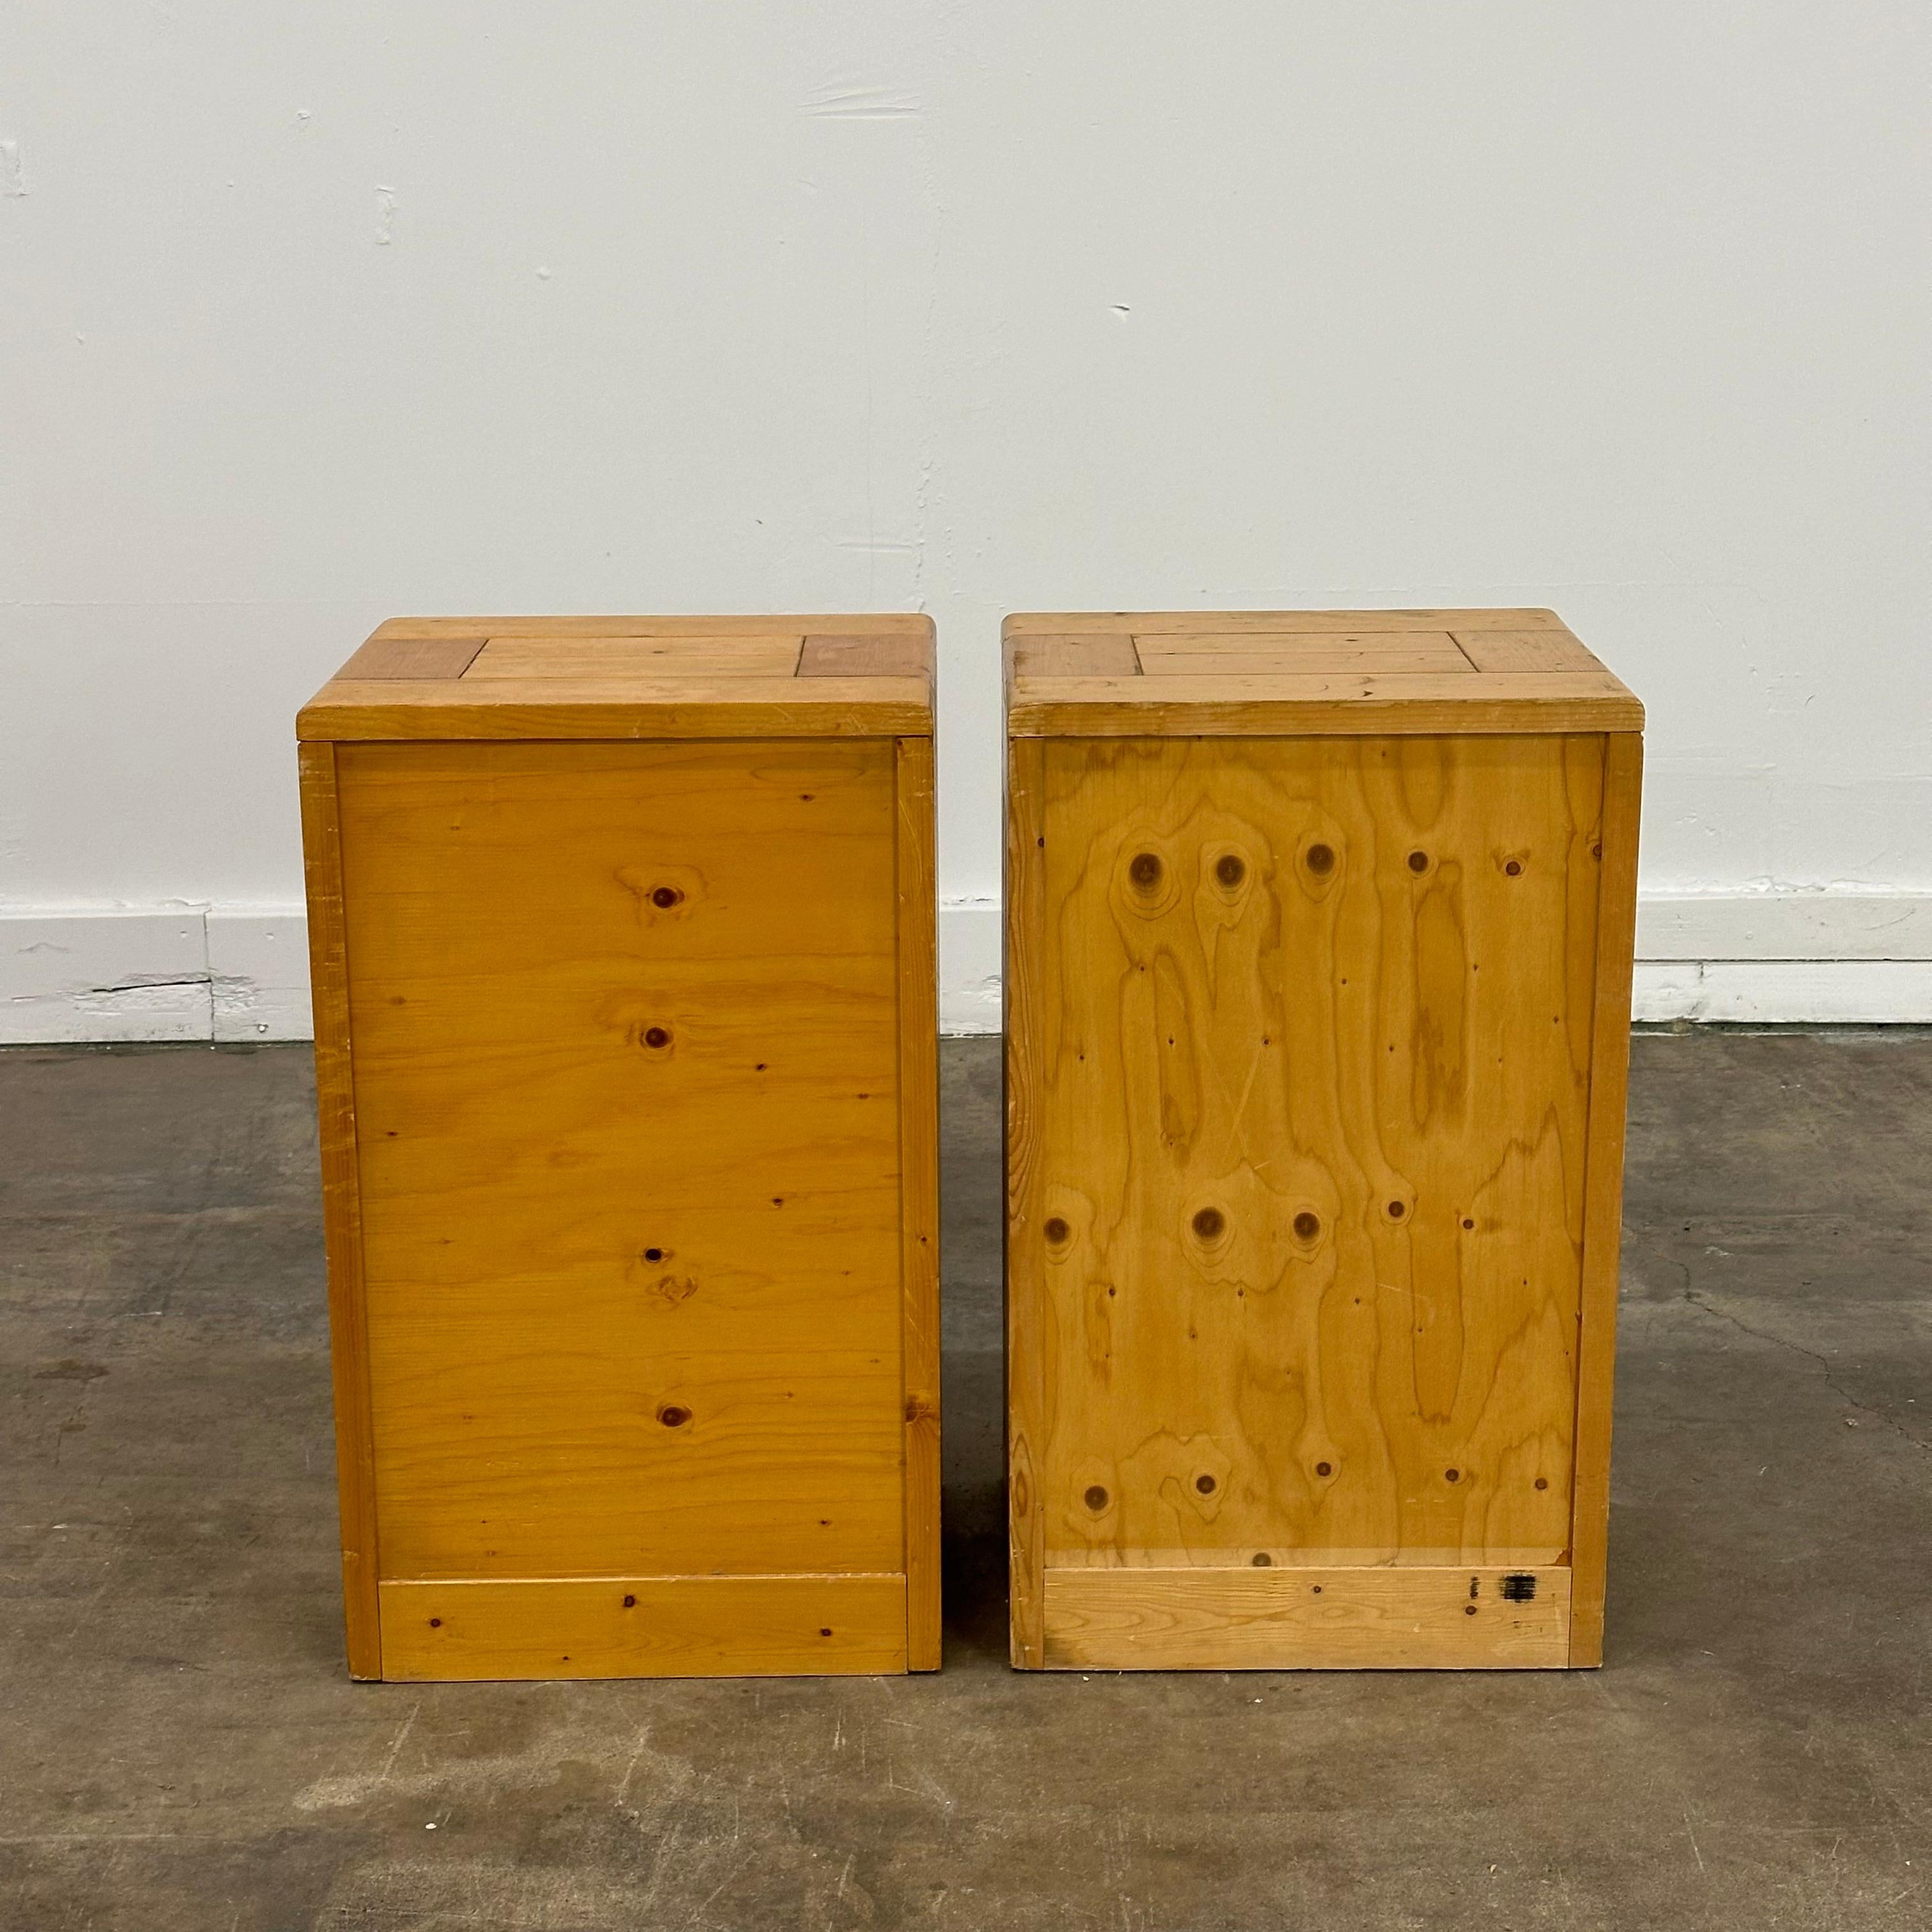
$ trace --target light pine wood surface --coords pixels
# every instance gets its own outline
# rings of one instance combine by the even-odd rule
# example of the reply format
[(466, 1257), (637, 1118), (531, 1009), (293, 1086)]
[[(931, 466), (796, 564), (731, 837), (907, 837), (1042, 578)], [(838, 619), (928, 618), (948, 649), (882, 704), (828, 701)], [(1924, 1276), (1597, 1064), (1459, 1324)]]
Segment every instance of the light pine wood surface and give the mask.
[[(1238, 1579), (1328, 1568), (1378, 1578), (1497, 1569), (1553, 1575), (1520, 1644), (1469, 1616), (1405, 1648), (1397, 1624), (1368, 1620), (1360, 1642), (1386, 1658), (1288, 1648), (1306, 1661), (1593, 1663), (1600, 1627), (1639, 739), (1578, 725), (1572, 695), (1575, 640), (1547, 614), (1508, 611), (1088, 619), (1061, 615), (1010, 622), (1008, 839), (1009, 1438), (1014, 1661), (1024, 1666), (1210, 1664), (1218, 1610), (1181, 1618), (1186, 1642), (1100, 1652), (1059, 1642), (1060, 1618), (1105, 1602), (1147, 1608), (1281, 1586)], [(1390, 688), (1384, 734), (1305, 704), (1297, 659), (1332, 650), (1433, 654), (1450, 646), (1462, 668), (1369, 672)], [(1123, 698), (1105, 729), (1048, 732), (1040, 722), (1102, 661)], [(1448, 687), (1547, 693), (1501, 731), (1484, 728), (1496, 700), (1445, 694)], [(1223, 728), (1230, 705), (1294, 713), (1292, 729)], [(1186, 669), (1194, 652), (1258, 661), (1240, 682)]]
[(917, 616), (772, 617), (482, 617), (392, 620), (382, 626), (298, 715), (297, 736), (304, 741), (931, 736), (934, 634), (930, 620)]
[(1571, 1574), (1567, 1568), (1444, 1568), (1397, 1569), (1348, 1567), (1145, 1571), (1049, 1570), (1046, 1580), (1048, 1667), (1090, 1670), (1175, 1669), (1549, 1668), (1564, 1666), (1568, 1660)]
[[(355, 660), (364, 687), (334, 683), (304, 713), (304, 806), (309, 857), (352, 1668), (364, 1676), (503, 1676), (932, 1669), (939, 1662), (937, 1138), (930, 627), (923, 620), (413, 620), (380, 629)], [(458, 1594), (461, 1618), (413, 1610), (423, 1590)], [(766, 734), (778, 668), (794, 729)], [(611, 1623), (602, 1579), (634, 1598)], [(440, 700), (467, 686), (470, 718)]]
[(1010, 617), (1005, 626), (1008, 731), (1018, 736), (1546, 734), (1640, 730), (1642, 712), (1634, 695), (1549, 611), (1447, 611), (1060, 614)]
[(384, 1676), (404, 1681), (635, 1676), (883, 1674), (904, 1668), (907, 1581), (902, 1574), (777, 1575), (734, 1577), (619, 1576), (536, 1582), (386, 1582), (382, 1587)]

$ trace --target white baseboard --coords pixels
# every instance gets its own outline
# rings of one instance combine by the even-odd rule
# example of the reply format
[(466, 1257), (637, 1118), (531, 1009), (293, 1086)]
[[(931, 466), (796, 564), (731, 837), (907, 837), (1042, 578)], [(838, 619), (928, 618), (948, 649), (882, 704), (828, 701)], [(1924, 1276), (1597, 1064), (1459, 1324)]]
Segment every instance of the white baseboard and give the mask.
[(26, 1043), (301, 1040), (311, 1036), (305, 918), (300, 908), (172, 905), (157, 908), (50, 908), (0, 912), (0, 1043)]
[[(305, 922), (299, 907), (172, 904), (141, 908), (41, 907), (0, 912), (0, 1042), (290, 1040), (310, 1036)], [(1932, 893), (1742, 891), (1646, 895), (1640, 906), (1634, 1017), (1642, 1021), (1877, 1024), (1932, 1022)], [(1000, 1027), (1001, 917), (997, 901), (980, 898), (946, 900), (939, 910), (940, 1023), (946, 1034), (996, 1034)]]

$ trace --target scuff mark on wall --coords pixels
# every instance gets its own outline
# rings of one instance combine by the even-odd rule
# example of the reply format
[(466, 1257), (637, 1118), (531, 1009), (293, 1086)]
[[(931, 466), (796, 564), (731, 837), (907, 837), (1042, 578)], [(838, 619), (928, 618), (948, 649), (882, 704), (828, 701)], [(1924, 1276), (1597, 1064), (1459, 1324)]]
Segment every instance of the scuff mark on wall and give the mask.
[(927, 112), (923, 103), (878, 86), (861, 86), (824, 88), (803, 104), (803, 112), (813, 118), (854, 121), (880, 121), (918, 118)]
[(392, 245), (394, 238), (396, 196), (394, 188), (377, 184), (375, 190), (377, 207), (377, 219), (375, 239), (376, 246), (384, 247)]
[(0, 196), (12, 198), (24, 197), (28, 191), (25, 182), (19, 141), (16, 138), (0, 141)]

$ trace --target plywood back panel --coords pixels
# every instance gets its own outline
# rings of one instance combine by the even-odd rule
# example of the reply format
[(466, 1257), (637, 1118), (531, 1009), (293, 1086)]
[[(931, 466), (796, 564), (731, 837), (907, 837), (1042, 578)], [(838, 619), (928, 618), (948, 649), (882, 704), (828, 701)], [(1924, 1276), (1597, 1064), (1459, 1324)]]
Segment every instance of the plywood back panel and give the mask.
[(1554, 1564), (1568, 1545), (1604, 739), (1564, 737), (1048, 740), (1044, 748), (1038, 946), (1024, 990), (1031, 1060), (1010, 1269), (1016, 1294), (1038, 1298), (1041, 1439), (1028, 1444), (1048, 1574), (1058, 1566)]
[(745, 743), (342, 745), (337, 758), (379, 1540), (385, 1580), (898, 1574), (904, 1568), (894, 745), (864, 740)]

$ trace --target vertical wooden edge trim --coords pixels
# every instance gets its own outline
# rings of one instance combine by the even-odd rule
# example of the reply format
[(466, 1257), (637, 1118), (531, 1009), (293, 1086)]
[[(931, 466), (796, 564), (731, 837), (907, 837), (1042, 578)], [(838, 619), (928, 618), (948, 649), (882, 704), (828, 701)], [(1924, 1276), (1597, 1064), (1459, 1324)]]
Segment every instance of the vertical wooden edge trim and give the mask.
[(350, 1673), (359, 1679), (382, 1676), (373, 1424), (370, 1394), (335, 746), (328, 742), (307, 742), (298, 746), (315, 1038), (314, 1046), (328, 1296), (346, 1645)]
[(1603, 860), (1599, 892), (1588, 1119), (1571, 1540), (1573, 1582), (1569, 1661), (1574, 1667), (1601, 1664), (1610, 1498), (1610, 1467), (1637, 877), (1642, 748), (1640, 734), (1606, 734), (1600, 830)]
[(1014, 1668), (1045, 1669), (1043, 1501), (1040, 1489), (1045, 1462), (1045, 1413), (1039, 1284), (1024, 1262), (1032, 1216), (1036, 1122), (1038, 949), (1044, 934), (1042, 839), (1046, 747), (1037, 739), (1009, 739), (1006, 824), (1004, 992), (1005, 1213), (1004, 1263), (1006, 1346), (1005, 1407), (1010, 1552), (1010, 1660)]
[(934, 747), (930, 738), (896, 740), (896, 844), (897, 879), (897, 963), (900, 1129), (902, 1284), (903, 1299), (902, 1383), (904, 1422), (904, 1504), (908, 1669), (937, 1670), (942, 1655), (940, 1548), (941, 1444)]

